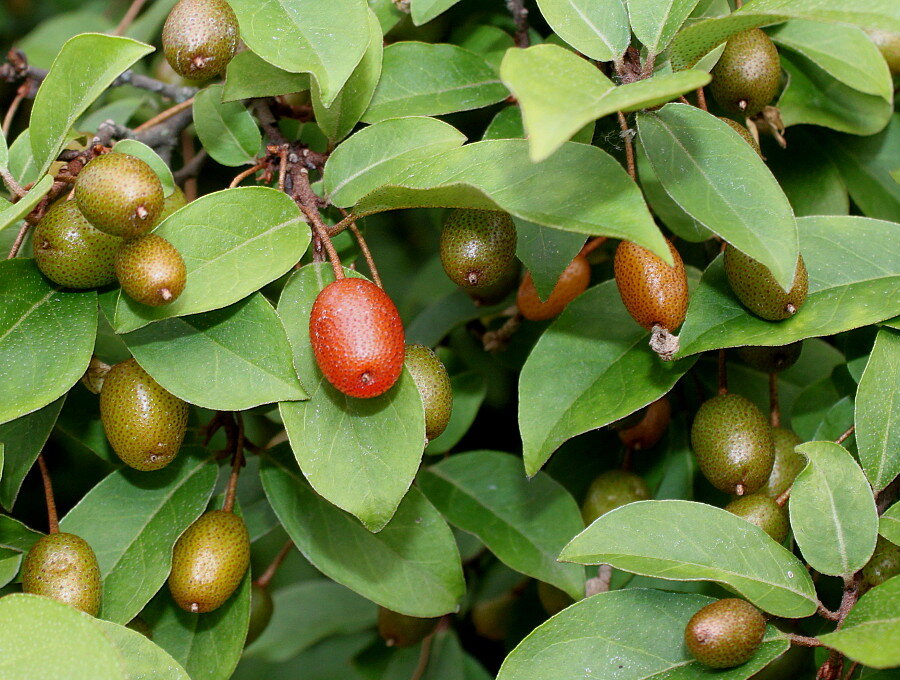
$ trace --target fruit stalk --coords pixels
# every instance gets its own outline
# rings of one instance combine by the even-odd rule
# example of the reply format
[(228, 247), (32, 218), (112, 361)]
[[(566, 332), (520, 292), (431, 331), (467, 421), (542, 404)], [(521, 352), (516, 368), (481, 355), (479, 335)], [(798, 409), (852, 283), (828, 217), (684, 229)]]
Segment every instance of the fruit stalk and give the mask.
[(165, 110), (141, 124), (132, 131), (136, 133), (142, 132), (155, 126), (171, 118), (177, 114), (191, 107), (194, 102), (194, 96)]
[(626, 156), (627, 170), (632, 179), (636, 182), (637, 180), (634, 150), (632, 142), (632, 132), (629, 127), (625, 114), (621, 111), (617, 113), (620, 126), (622, 139), (624, 140)]
[(49, 534), (54, 534), (59, 532), (58, 518), (51, 481), (46, 464), (41, 453), (37, 459), (42, 478), (45, 495), (48, 517)]
[(259, 587), (266, 588), (269, 584), (284, 561), (294, 546), (293, 540), (288, 539), (279, 552), (260, 577), (255, 582)]
[(835, 443), (840, 445), (850, 437), (855, 431), (855, 425), (852, 425), (849, 429), (844, 432), (835, 442)]
[(354, 221), (350, 221), (348, 225), (355, 237), (357, 241), (371, 273), (375, 283), (380, 288), (384, 288), (382, 281), (370, 250), (364, 237)]
[(726, 360), (726, 350), (720, 349), (717, 356), (718, 366), (717, 380), (718, 382), (718, 395), (723, 395), (728, 393), (727, 367)]
[(328, 235), (327, 228), (322, 219), (317, 206), (317, 197), (310, 186), (308, 168), (302, 167), (293, 169), (291, 174), (294, 182), (294, 199), (312, 225), (318, 239), (326, 250), (337, 281), (344, 278), (343, 272), (338, 254)]
[(264, 163), (259, 163), (243, 171), (234, 177), (234, 178), (229, 185), (229, 188), (236, 188), (243, 180), (259, 171), (264, 169), (267, 165)]
[(147, 0), (134, 0), (131, 4), (120, 22), (114, 31), (112, 35), (121, 36), (133, 22), (145, 4)]
[(243, 458), (244, 438), (244, 429), (242, 417), (238, 411), (233, 414), (237, 425), (234, 437), (234, 441), (230, 442), (232, 450), (232, 469), (226, 489), (223, 510), (232, 513), (236, 497), (237, 484), (241, 468), (244, 462)]

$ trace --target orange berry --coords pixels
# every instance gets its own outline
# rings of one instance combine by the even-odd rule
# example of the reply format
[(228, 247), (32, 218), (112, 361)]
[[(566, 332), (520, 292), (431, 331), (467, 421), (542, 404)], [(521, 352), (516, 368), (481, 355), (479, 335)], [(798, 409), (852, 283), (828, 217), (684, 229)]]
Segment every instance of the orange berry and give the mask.
[(617, 248), (614, 260), (615, 279), (623, 302), (629, 313), (639, 325), (650, 330), (656, 325), (673, 332), (684, 322), (688, 301), (688, 287), (685, 269), (680, 254), (667, 239), (675, 264), (670, 266), (650, 251), (632, 242), (622, 241)]
[(345, 278), (333, 282), (324, 288), (315, 299), (310, 318), (310, 338), (316, 361), (327, 380), (342, 393), (359, 398), (370, 398), (380, 395), (394, 385), (402, 371), (405, 353), (404, 332), (399, 314), (392, 300), (382, 289), (367, 280), (358, 278)]
[(671, 420), (671, 406), (668, 398), (664, 396), (648, 406), (641, 420), (634, 426), (618, 432), (620, 440), (631, 449), (638, 450), (649, 449), (659, 442), (666, 430)]
[(581, 255), (577, 255), (561, 274), (551, 294), (545, 302), (541, 300), (534, 285), (531, 274), (527, 272), (519, 288), (517, 298), (517, 304), (521, 313), (526, 319), (537, 321), (549, 319), (559, 315), (568, 304), (586, 290), (590, 280), (590, 266), (586, 258)]

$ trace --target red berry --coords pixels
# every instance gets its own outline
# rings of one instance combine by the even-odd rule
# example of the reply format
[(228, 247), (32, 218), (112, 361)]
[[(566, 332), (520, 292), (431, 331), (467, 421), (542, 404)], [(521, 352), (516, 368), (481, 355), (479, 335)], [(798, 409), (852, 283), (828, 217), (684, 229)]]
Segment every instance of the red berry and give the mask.
[(331, 283), (320, 292), (313, 306), (310, 318), (310, 338), (316, 361), (327, 380), (342, 393), (359, 398), (371, 398), (382, 394), (395, 384), (402, 371), (405, 351), (403, 326), (398, 312), (393, 302), (382, 289), (367, 280), (358, 278), (344, 278)]

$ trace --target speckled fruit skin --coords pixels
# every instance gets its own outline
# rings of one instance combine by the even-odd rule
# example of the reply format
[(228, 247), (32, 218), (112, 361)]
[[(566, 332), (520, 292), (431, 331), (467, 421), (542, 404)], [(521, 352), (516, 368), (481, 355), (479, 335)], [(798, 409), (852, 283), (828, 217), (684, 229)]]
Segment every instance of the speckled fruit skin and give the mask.
[(72, 606), (91, 615), (96, 615), (100, 608), (101, 596), (101, 579), (96, 556), (88, 543), (78, 536), (68, 533), (54, 533), (43, 537), (34, 544), (25, 557), (22, 568), (22, 584), (23, 592), (47, 597)]
[(501, 281), (515, 262), (516, 232), (512, 219), (507, 213), (495, 211), (467, 209), (458, 209), (451, 212), (444, 225), (440, 239), (440, 258), (446, 272), (452, 281), (464, 289), (476, 287), (484, 288), (489, 287)]
[(488, 306), (500, 303), (507, 298), (516, 286), (519, 280), (520, 268), (520, 264), (518, 260), (513, 260), (512, 264), (504, 274), (500, 281), (484, 286), (480, 285), (468, 287), (463, 290), (471, 297), (477, 306)]
[(410, 647), (420, 642), (434, 631), (440, 619), (436, 618), (423, 618), (408, 616), (379, 606), (378, 621), (378, 632), (388, 646), (402, 648)]
[(150, 231), (156, 223), (164, 205), (163, 189), (160, 180), (146, 162), (130, 155), (114, 152), (99, 156), (90, 161), (79, 174), (75, 183), (75, 199), (81, 212), (97, 229), (121, 238), (134, 238)]
[(100, 414), (107, 438), (118, 456), (130, 467), (145, 471), (161, 469), (170, 463), (178, 452), (186, 431), (189, 409), (187, 403), (167, 392), (133, 359), (114, 365), (106, 376), (100, 394)]
[(165, 239), (155, 234), (148, 235), (127, 241), (121, 247), (115, 256), (115, 274), (125, 293), (136, 301), (149, 306), (159, 306), (171, 303), (180, 296), (186, 285), (187, 271), (184, 261), (177, 249)]
[(771, 429), (766, 419), (756, 406), (744, 397), (732, 393), (715, 397), (702, 404), (696, 415), (691, 430), (691, 442), (701, 470), (708, 480), (717, 488), (729, 494), (743, 495), (758, 490), (767, 480), (772, 470), (774, 458), (774, 448)]
[(622, 241), (617, 248), (614, 260), (615, 279), (622, 301), (630, 314), (638, 324), (650, 331), (655, 324), (673, 333), (684, 320), (688, 302), (688, 285), (682, 258), (671, 242), (666, 240), (676, 265), (670, 266), (650, 251), (632, 242)]
[(724, 266), (729, 285), (742, 304), (753, 313), (766, 320), (775, 321), (788, 318), (797, 313), (805, 302), (808, 290), (808, 273), (801, 255), (798, 260), (794, 281), (791, 290), (787, 293), (778, 285), (769, 269), (757, 261), (728, 244), (724, 254)]
[(582, 506), (582, 515), (586, 526), (590, 524), (603, 515), (612, 510), (621, 506), (635, 501), (646, 500), (651, 497), (649, 489), (642, 478), (628, 471), (618, 469), (605, 472), (595, 478), (588, 490)]
[(870, 587), (877, 586), (900, 573), (900, 547), (881, 536), (879, 536), (872, 556), (862, 571), (863, 580)]
[(750, 117), (758, 113), (773, 100), (778, 92), (781, 70), (778, 52), (770, 38), (761, 29), (752, 29), (734, 35), (727, 40), (725, 49), (711, 73), (713, 77), (710, 87), (711, 92), (716, 101), (726, 112)]
[(690, 620), (685, 629), (685, 644), (693, 656), (704, 665), (718, 669), (735, 667), (744, 663), (753, 657), (762, 642), (765, 632), (765, 620), (759, 610), (744, 600), (733, 598), (726, 598), (702, 607)]
[(762, 157), (762, 152), (759, 143), (745, 126), (731, 119), (723, 117), (719, 117), (719, 119), (726, 123), (741, 136), (744, 140), (749, 145)]
[(390, 297), (375, 284), (361, 278), (344, 278), (331, 283), (320, 292), (315, 301), (310, 316), (310, 338), (316, 361), (325, 378), (337, 389), (347, 395), (360, 398), (371, 398), (382, 394), (393, 386), (401, 374), (405, 353), (403, 326), (397, 309)]
[(868, 35), (881, 52), (887, 63), (890, 71), (893, 76), (900, 76), (900, 33), (896, 33), (880, 30), (867, 30)]
[(44, 275), (58, 285), (69, 288), (82, 289), (104, 286), (115, 282), (114, 261), (115, 255), (122, 242), (120, 238), (105, 233), (93, 227), (81, 213), (74, 201), (65, 201), (54, 206), (46, 213), (37, 226), (33, 235), (33, 246), (35, 262)]
[(590, 281), (590, 266), (588, 260), (581, 255), (577, 255), (561, 274), (550, 295), (545, 301), (541, 301), (530, 273), (526, 273), (520, 285), (517, 296), (517, 305), (522, 315), (527, 319), (534, 321), (539, 321), (553, 318), (560, 314), (569, 303), (585, 291)]
[(251, 587), (251, 604), (249, 626), (245, 645), (249, 645), (258, 638), (267, 627), (271, 619), (274, 609), (274, 603), (268, 588), (253, 583)]
[(766, 347), (748, 346), (738, 347), (736, 351), (739, 358), (749, 366), (763, 372), (780, 372), (786, 370), (795, 364), (799, 358), (802, 351), (802, 340), (785, 346)]
[(173, 549), (172, 569), (168, 581), (172, 597), (181, 608), (191, 613), (203, 613), (213, 611), (225, 603), (240, 584), (249, 565), (250, 551), (249, 535), (242, 518), (225, 510), (214, 510), (201, 515), (179, 538)]
[(428, 347), (417, 344), (406, 345), (404, 362), (415, 382), (422, 399), (425, 415), (426, 438), (430, 441), (439, 436), (446, 428), (452, 414), (453, 398), (451, 382), (446, 369), (436, 354)]
[(803, 443), (801, 438), (789, 429), (778, 427), (772, 429), (772, 436), (774, 447), (774, 461), (772, 470), (767, 481), (758, 491), (772, 498), (776, 498), (786, 491), (793, 483), (794, 479), (805, 466), (806, 462), (803, 456), (794, 450), (797, 445)]
[(239, 27), (236, 15), (225, 0), (180, 0), (171, 11), (163, 27), (162, 44), (166, 58), (174, 71), (183, 77), (195, 80), (205, 80), (223, 73), (236, 52), (239, 40)]
[(618, 434), (621, 441), (632, 450), (645, 450), (653, 447), (658, 443), (666, 431), (671, 420), (671, 405), (667, 397), (663, 396), (648, 406), (639, 422), (629, 428), (620, 430)]
[(771, 497), (758, 493), (754, 493), (732, 500), (724, 509), (759, 527), (778, 543), (782, 543), (788, 535), (788, 518), (785, 509), (777, 504)]

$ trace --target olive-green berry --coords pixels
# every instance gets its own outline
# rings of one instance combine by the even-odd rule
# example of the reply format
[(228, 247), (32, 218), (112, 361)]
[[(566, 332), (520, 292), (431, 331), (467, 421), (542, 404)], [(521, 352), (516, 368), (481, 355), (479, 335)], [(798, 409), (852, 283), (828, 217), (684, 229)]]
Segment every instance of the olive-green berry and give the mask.
[(122, 153), (112, 152), (94, 158), (80, 172), (75, 183), (75, 199), (80, 210), (90, 223), (101, 231), (124, 238), (133, 238), (148, 232), (154, 227), (163, 208), (164, 200), (162, 184), (150, 166), (141, 159)]
[(731, 119), (723, 117), (718, 118), (727, 124), (742, 137), (744, 141), (756, 151), (758, 155), (762, 156), (762, 151), (759, 143), (757, 140), (745, 126)]
[(498, 304), (508, 297), (518, 285), (521, 267), (518, 260), (514, 260), (512, 264), (499, 281), (488, 285), (478, 285), (464, 288), (465, 292), (471, 297), (477, 306), (488, 306)]
[(767, 481), (758, 491), (772, 498), (778, 497), (790, 488), (798, 474), (805, 466), (806, 462), (803, 456), (795, 451), (795, 447), (804, 442), (797, 434), (787, 428), (777, 427), (772, 429), (772, 436), (774, 448), (774, 461), (772, 470)]
[(582, 516), (587, 526), (603, 515), (612, 510), (626, 504), (636, 501), (649, 499), (651, 495), (649, 489), (643, 479), (634, 473), (619, 469), (615, 469), (603, 473), (594, 479), (589, 488), (582, 506)]
[(245, 645), (248, 645), (255, 641), (264, 631), (268, 626), (273, 614), (274, 608), (273, 600), (268, 588), (253, 582), (251, 589), (250, 606), (250, 618), (247, 636)]
[(163, 49), (167, 60), (175, 72), (184, 77), (194, 80), (205, 80), (223, 73), (237, 50), (239, 39), (239, 27), (236, 15), (226, 0), (180, 0), (171, 10), (163, 27), (162, 40)]
[(25, 557), (22, 568), (22, 592), (48, 597), (71, 606), (95, 616), (99, 610), (101, 601), (101, 580), (97, 559), (90, 545), (82, 538), (70, 533), (52, 533), (36, 541)]
[(503, 281), (515, 265), (516, 231), (511, 217), (505, 212), (470, 209), (458, 209), (451, 212), (444, 225), (440, 239), (440, 258), (446, 273), (458, 285), (465, 289), (478, 288), (484, 289)]
[(425, 415), (426, 437), (429, 442), (439, 436), (446, 428), (451, 416), (453, 403), (452, 385), (446, 369), (436, 354), (428, 347), (416, 344), (406, 344), (404, 362), (418, 389), (423, 403)]
[(770, 38), (761, 29), (752, 29), (735, 34), (729, 39), (722, 54), (712, 71), (711, 92), (716, 101), (726, 112), (750, 117), (758, 113), (775, 98), (779, 88), (781, 69), (779, 55)]
[(862, 576), (865, 583), (871, 587), (877, 586), (900, 573), (900, 547), (879, 535), (872, 557), (862, 570)]
[(124, 292), (135, 301), (151, 306), (159, 306), (171, 303), (179, 297), (186, 286), (187, 272), (183, 258), (175, 247), (165, 239), (155, 234), (148, 235), (127, 241), (120, 247), (115, 258), (115, 273)]
[(738, 357), (747, 365), (760, 371), (768, 373), (779, 372), (786, 370), (795, 364), (799, 358), (802, 350), (803, 342), (798, 341), (789, 345), (772, 347), (756, 346), (743, 346), (736, 349)]
[(108, 285), (115, 281), (114, 261), (116, 253), (122, 242), (121, 238), (105, 233), (93, 227), (82, 214), (74, 201), (65, 201), (52, 206), (38, 224), (33, 235), (33, 247), (35, 262), (43, 274), (53, 282), (66, 288), (83, 289)]
[(702, 607), (690, 620), (685, 629), (684, 639), (688, 650), (698, 661), (707, 666), (718, 669), (730, 668), (741, 665), (753, 657), (761, 644), (765, 633), (766, 624), (764, 618), (758, 609), (744, 600), (733, 598), (726, 598)]
[(766, 320), (775, 321), (789, 318), (798, 312), (806, 300), (808, 291), (808, 274), (802, 256), (798, 257), (794, 280), (790, 291), (785, 291), (776, 281), (770, 270), (762, 264), (728, 244), (724, 254), (724, 268), (730, 287), (743, 305), (753, 313)]
[(756, 406), (744, 397), (734, 394), (718, 395), (702, 404), (695, 417), (691, 430), (691, 441), (701, 472), (717, 488), (729, 494), (742, 495), (756, 491), (766, 482), (772, 470), (774, 459), (774, 447), (771, 429), (765, 417)]
[(214, 510), (204, 514), (191, 525), (179, 538), (173, 550), (172, 568), (168, 583), (173, 599), (184, 610), (194, 613), (202, 613), (215, 610), (227, 601), (240, 584), (249, 565), (250, 550), (249, 535), (243, 519), (233, 513), (222, 510)]
[(164, 467), (172, 461), (178, 452), (186, 431), (189, 409), (187, 403), (171, 394), (159, 385), (133, 358), (112, 367), (105, 377), (100, 394), (100, 413), (106, 436), (117, 455), (130, 467), (143, 471), (156, 470)]
[(778, 543), (783, 542), (787, 536), (789, 526), (787, 513), (783, 507), (778, 505), (771, 497), (758, 493), (737, 498), (725, 506), (726, 510), (759, 527)]
[(422, 618), (405, 615), (380, 606), (378, 616), (378, 632), (388, 646), (401, 648), (410, 647), (420, 642), (434, 631), (440, 619), (436, 618)]

